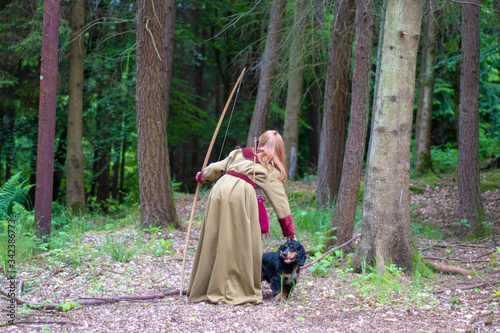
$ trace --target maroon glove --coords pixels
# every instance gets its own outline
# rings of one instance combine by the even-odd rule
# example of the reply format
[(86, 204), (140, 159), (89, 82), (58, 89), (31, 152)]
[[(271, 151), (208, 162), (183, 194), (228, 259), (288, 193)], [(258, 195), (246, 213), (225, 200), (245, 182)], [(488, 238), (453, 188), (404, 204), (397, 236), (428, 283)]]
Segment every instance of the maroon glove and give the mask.
[(202, 173), (202, 171), (201, 171), (197, 173), (196, 178), (197, 182), (201, 184), (206, 184), (209, 182), (204, 181)]

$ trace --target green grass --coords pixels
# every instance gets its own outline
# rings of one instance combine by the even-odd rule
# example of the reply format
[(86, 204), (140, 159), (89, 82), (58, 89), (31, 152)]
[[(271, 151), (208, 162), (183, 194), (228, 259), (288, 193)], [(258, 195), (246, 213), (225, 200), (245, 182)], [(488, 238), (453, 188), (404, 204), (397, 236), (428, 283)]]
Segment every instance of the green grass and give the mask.
[(500, 169), (495, 169), (493, 170), (488, 171), (484, 172), (481, 172), (481, 182), (480, 180), (481, 187), (481, 191), (484, 192), (490, 190), (495, 190), (500, 188)]
[(427, 239), (431, 240), (440, 241), (444, 239), (446, 235), (444, 231), (438, 226), (429, 224), (419, 224), (421, 223), (413, 222), (412, 225), (413, 233), (418, 237)]
[[(105, 216), (93, 213), (89, 213), (79, 216), (71, 214), (69, 210), (54, 203), (50, 241), (44, 242), (37, 238), (34, 227), (34, 216), (32, 211), (28, 211), (20, 205), (14, 205), (11, 217), (15, 222), (15, 234), (16, 262), (29, 262), (38, 255), (49, 252), (54, 255), (48, 256), (60, 263), (66, 263), (76, 268), (81, 265), (83, 261), (87, 261), (94, 252), (90, 251), (92, 246), (81, 241), (82, 237), (89, 231), (98, 232), (112, 232), (130, 226), (140, 229), (138, 223), (139, 209), (129, 209), (123, 214), (123, 218), (114, 219), (109, 216)], [(7, 221), (5, 220), (0, 222), (0, 267), (5, 270), (8, 258), (7, 253), (8, 240)], [(128, 258), (127, 250), (120, 254), (121, 250), (117, 244), (114, 250), (116, 258), (122, 260)]]

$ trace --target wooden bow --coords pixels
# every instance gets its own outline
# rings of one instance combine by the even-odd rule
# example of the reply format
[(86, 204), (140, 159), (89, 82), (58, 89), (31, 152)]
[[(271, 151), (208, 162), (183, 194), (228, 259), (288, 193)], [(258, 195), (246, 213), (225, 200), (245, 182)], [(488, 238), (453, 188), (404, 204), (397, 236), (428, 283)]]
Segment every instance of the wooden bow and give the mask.
[[(209, 158), (215, 142), (218, 132), (220, 128), (226, 112), (234, 94), (245, 72), (246, 68), (244, 68), (239, 77), (227, 101), (214, 133), (209, 147), (201, 170), (202, 170), (207, 166)], [(196, 206), (198, 199), (199, 194), (202, 184), (198, 183), (196, 190), (193, 204), (191, 212), (190, 217), (185, 245), (183, 256), (183, 260), (181, 280), (180, 291), (180, 295), (182, 295), (184, 280), (184, 275), (186, 259), (188, 249), (188, 245)]]

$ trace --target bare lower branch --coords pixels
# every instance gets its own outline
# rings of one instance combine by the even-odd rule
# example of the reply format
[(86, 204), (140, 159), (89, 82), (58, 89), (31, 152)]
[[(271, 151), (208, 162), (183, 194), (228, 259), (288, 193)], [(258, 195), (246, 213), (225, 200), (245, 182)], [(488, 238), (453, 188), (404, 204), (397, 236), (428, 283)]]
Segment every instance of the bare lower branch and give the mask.
[(500, 13), (500, 10), (483, 6), (477, 3), (467, 1), (453, 0), (447, 0), (447, 1), (456, 3), (460, 4), (473, 5), (479, 6), (477, 7), (490, 11), (498, 13)]
[[(180, 294), (180, 290), (173, 290), (171, 291), (165, 291), (160, 293), (140, 295), (130, 295), (101, 298), (92, 298), (78, 299), (71, 302), (73, 303), (77, 303), (82, 306), (95, 305), (99, 305), (109, 303), (114, 303), (122, 301), (137, 301), (152, 300)], [(4, 295), (6, 298), (15, 300), (19, 304), (25, 304), (34, 309), (53, 310), (57, 310), (62, 311), (61, 303), (45, 302), (37, 302), (24, 299), (19, 291), (17, 297), (9, 297), (9, 293), (5, 288), (0, 286), (0, 294)], [(21, 281), (18, 289), (22, 290), (23, 281)], [(188, 290), (183, 290), (181, 294), (186, 294)]]
[(308, 263), (301, 267), (303, 269), (307, 268), (311, 266), (319, 261), (329, 254), (347, 245), (353, 241), (361, 236), (361, 234), (359, 234), (357, 235), (341, 245), (340, 245), (335, 248), (331, 249), (327, 251), (321, 256), (313, 261)]

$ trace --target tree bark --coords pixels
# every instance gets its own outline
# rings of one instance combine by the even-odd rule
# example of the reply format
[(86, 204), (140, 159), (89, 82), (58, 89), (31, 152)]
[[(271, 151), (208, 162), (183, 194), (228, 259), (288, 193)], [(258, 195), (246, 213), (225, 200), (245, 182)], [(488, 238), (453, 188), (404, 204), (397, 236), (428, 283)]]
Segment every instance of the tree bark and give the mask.
[(286, 104), (283, 136), (285, 148), (286, 166), (290, 180), (295, 180), (297, 169), (298, 152), (299, 126), (303, 91), (304, 57), (304, 49), (305, 33), (308, 15), (306, 10), (307, 0), (296, 0), (293, 29), (292, 33), (294, 37), (291, 44), (289, 65), (288, 84)]
[(111, 198), (116, 199), (118, 199), (118, 183), (120, 166), (119, 162), (120, 158), (120, 150), (117, 149), (118, 145), (121, 147), (121, 143), (120, 141), (116, 141), (113, 145), (113, 153), (111, 158), (112, 164), (113, 162), (111, 173)]
[(386, 0), (386, 6), (384, 28), (384, 36), (382, 46), (382, 58), (379, 69), (380, 73), (375, 106), (368, 165), (366, 173), (366, 182), (364, 194), (362, 236), (353, 258), (353, 264), (356, 270), (360, 270), (364, 262), (382, 272), (386, 264), (394, 263), (400, 267), (411, 268), (413, 255), (415, 251), (413, 244), (409, 205), (410, 146), (411, 140), (416, 63), (422, 11), (422, 0)]
[(479, 91), (480, 65), (480, 37), (479, 0), (472, 0), (466, 4), (462, 4), (462, 35), (461, 52), (462, 56), (460, 90), (459, 139), (458, 181), (459, 195), (459, 217), (461, 221), (467, 222), (467, 225), (462, 225), (458, 237), (463, 240), (469, 233), (474, 237), (483, 235), (485, 231), (482, 223), (484, 219), (484, 210), (481, 197), (479, 173)]
[[(422, 53), (420, 80), (419, 95), (416, 122), (414, 157), (414, 163), (415, 171), (420, 174), (425, 174), (430, 170), (432, 165), (431, 160), (431, 129), (433, 105), (435, 75), (434, 73), (437, 23), (434, 15), (429, 15), (425, 23), (423, 31), (424, 33), (422, 41), (423, 46)], [(431, 12), (430, 0), (427, 0), (427, 10)]]
[(354, 0), (342, 0), (336, 4), (331, 35), (324, 101), (324, 109), (318, 167), (317, 186), (317, 203), (318, 207), (331, 204), (338, 193), (344, 155), (346, 127), (349, 99), (350, 69), (354, 31), (353, 26), (355, 14)]
[(51, 230), (53, 184), (55, 129), (57, 86), (58, 58), (59, 24), (60, 4), (59, 0), (44, 0), (44, 16), (40, 81), (39, 116), (38, 139), (37, 162), (37, 178), (35, 194), (35, 216), (34, 227), (38, 235), (45, 240), (50, 236)]
[(121, 147), (121, 153), (120, 172), (120, 176), (119, 193), (118, 198), (119, 202), (122, 202), (124, 198), (124, 185), (125, 167), (126, 157), (127, 141), (126, 137), (123, 137)]
[(277, 62), (279, 46), (281, 38), (281, 32), (285, 11), (285, 0), (273, 0), (270, 15), (266, 43), (261, 63), (261, 70), (256, 101), (247, 139), (247, 147), (253, 146), (254, 138), (259, 136), (266, 130), (267, 120), (269, 113), (271, 101), (271, 96), (274, 80), (274, 76)]
[(83, 97), (83, 71), (85, 50), (84, 49), (84, 38), (82, 30), (84, 23), (84, 15), (85, 13), (84, 0), (73, 0), (71, 9), (70, 20), (70, 25), (72, 30), (70, 48), (69, 98), (68, 107), (67, 136), (66, 165), (66, 206), (71, 209), (74, 213), (80, 213), (84, 211), (86, 206), (84, 182), (83, 157), (82, 140), (82, 119)]
[(454, 117), (456, 136), (456, 141), (458, 145), (459, 139), (459, 125), (460, 103), (460, 92), (461, 70), (461, 59), (459, 58), (456, 64), (454, 73), (452, 86), (453, 88), (454, 96), (453, 94), (454, 110)]
[(171, 183), (167, 138), (168, 103), (172, 68), (173, 34), (175, 27), (175, 1), (171, 0), (166, 1), (158, 0), (139, 0), (137, 10), (137, 49), (136, 54), (137, 74), (136, 97), (138, 144), (138, 164), (141, 210), (141, 222), (143, 226), (154, 225), (168, 226), (169, 223), (175, 223), (178, 228), (178, 221)]
[(500, 0), (494, 0), (494, 8), (496, 9), (497, 13), (496, 12), (497, 24), (497, 35), (498, 51), (498, 55), (500, 58), (500, 23), (499, 25), (500, 17), (500, 13), (499, 15), (500, 9)]
[(346, 152), (344, 159), (339, 193), (331, 223), (330, 228), (338, 228), (334, 231), (329, 233), (329, 237), (336, 234), (337, 240), (331, 239), (326, 244), (327, 249), (336, 243), (341, 244), (352, 238), (361, 177), (361, 173), (365, 147), (370, 96), (370, 76), (373, 29), (373, 0), (356, 0), (355, 35), (355, 46), (350, 119), (346, 147)]
[(14, 133), (15, 113), (14, 109), (9, 107), (5, 108), (3, 116), (1, 120), (3, 124), (3, 131), (5, 136), (5, 142), (2, 143), (5, 156), (5, 181), (9, 180), (12, 175), (11, 170), (14, 162), (15, 138)]
[[(322, 87), (320, 80), (322, 70), (321, 59), (321, 47), (314, 42), (313, 61), (312, 67), (313, 65), (314, 80), (309, 87), (310, 96), (311, 102), (308, 108), (308, 123), (311, 128), (309, 135), (309, 166), (312, 170), (310, 172), (311, 174), (315, 174), (317, 169), (319, 157), (319, 151), (321, 131), (321, 112), (323, 100)], [(322, 0), (314, 0), (313, 30), (315, 31), (315, 40), (321, 39), (319, 31), (322, 27), (324, 18), (324, 12), (325, 2)]]

